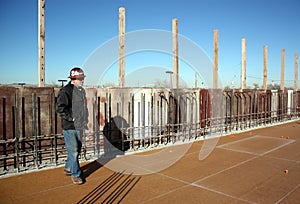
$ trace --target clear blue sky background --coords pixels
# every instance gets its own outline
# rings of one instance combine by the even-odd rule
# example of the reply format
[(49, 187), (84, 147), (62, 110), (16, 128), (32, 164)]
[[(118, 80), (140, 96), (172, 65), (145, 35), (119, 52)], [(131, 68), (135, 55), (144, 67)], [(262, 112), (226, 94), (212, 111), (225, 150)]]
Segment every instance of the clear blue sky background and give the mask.
[[(179, 23), (179, 34), (183, 35), (195, 42), (206, 52), (209, 58), (213, 59), (213, 29), (219, 29), (219, 73), (224, 86), (229, 85), (234, 81), (234, 87), (240, 87), (241, 63), (241, 39), (245, 38), (247, 42), (247, 85), (251, 87), (253, 83), (262, 84), (263, 70), (263, 46), (268, 45), (268, 83), (280, 83), (281, 57), (281, 49), (285, 49), (285, 85), (293, 88), (294, 74), (294, 54), (299, 53), (300, 43), (300, 0), (295, 0), (46, 0), (46, 83), (50, 84), (57, 83), (57, 79), (65, 79), (71, 67), (83, 65), (88, 56), (100, 45), (118, 35), (118, 7), (126, 7), (126, 32), (144, 29), (161, 29), (171, 31), (173, 18), (177, 18)], [(0, 84), (22, 82), (34, 84), (38, 83), (37, 55), (38, 45), (37, 20), (38, 0), (0, 0)], [(126, 72), (130, 71), (130, 64), (126, 64)], [(117, 84), (117, 74), (112, 80)]]

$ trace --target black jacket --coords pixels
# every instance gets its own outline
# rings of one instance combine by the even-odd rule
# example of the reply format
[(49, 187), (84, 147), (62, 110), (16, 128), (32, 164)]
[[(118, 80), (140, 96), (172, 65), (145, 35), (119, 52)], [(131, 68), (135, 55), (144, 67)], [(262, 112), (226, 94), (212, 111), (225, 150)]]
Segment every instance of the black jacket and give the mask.
[(88, 111), (86, 101), (86, 94), (84, 89), (80, 87), (81, 88), (76, 88), (70, 81), (67, 85), (61, 88), (58, 94), (56, 105), (56, 113), (61, 117), (62, 121), (62, 129), (66, 130), (71, 129), (76, 129), (80, 130), (87, 129), (88, 117)]

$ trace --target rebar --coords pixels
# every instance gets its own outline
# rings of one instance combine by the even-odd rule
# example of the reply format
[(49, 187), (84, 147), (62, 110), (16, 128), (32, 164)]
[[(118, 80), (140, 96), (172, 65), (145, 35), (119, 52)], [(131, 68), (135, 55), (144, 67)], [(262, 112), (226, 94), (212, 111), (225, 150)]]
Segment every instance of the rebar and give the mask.
[[(89, 100), (90, 106), (91, 121), (89, 121), (89, 130), (85, 134), (83, 140), (83, 151), (81, 155), (82, 160), (97, 158), (116, 148), (124, 152), (133, 152), (165, 147), (167, 145), (174, 145), (178, 143), (194, 141), (250, 129), (298, 119), (300, 115), (300, 91), (260, 90), (232, 90), (220, 92), (215, 92), (205, 89), (187, 89), (183, 90), (175, 89), (166, 91), (159, 89), (113, 89), (87, 88), (87, 93), (93, 93), (93, 99)], [(15, 92), (1, 91), (1, 107), (0, 156), (0, 165), (1, 175), (7, 172), (18, 172), (50, 165), (56, 166), (62, 164), (66, 158), (66, 151), (59, 118), (55, 112), (55, 108), (57, 90), (50, 88), (30, 89), (18, 88)], [(211, 94), (220, 94), (221, 103), (219, 108), (220, 114), (212, 113), (212, 107), (216, 104)]]

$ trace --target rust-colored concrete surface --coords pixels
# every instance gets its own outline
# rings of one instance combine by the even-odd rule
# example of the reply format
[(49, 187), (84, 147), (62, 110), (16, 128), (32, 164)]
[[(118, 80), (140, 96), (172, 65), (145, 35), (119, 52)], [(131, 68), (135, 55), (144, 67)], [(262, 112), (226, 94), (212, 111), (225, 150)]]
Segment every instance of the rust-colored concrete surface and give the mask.
[[(286, 124), (263, 128), (221, 137), (212, 153), (205, 160), (199, 160), (199, 152), (204, 141), (194, 142), (189, 150), (179, 161), (162, 171), (145, 175), (130, 175), (113, 171), (95, 161), (81, 164), (86, 183), (79, 185), (72, 184), (70, 177), (64, 176), (62, 167), (38, 171), (4, 178), (0, 178), (0, 203), (124, 203), (254, 203), (300, 203), (300, 121), (294, 121)], [(143, 154), (152, 154), (151, 151)]]

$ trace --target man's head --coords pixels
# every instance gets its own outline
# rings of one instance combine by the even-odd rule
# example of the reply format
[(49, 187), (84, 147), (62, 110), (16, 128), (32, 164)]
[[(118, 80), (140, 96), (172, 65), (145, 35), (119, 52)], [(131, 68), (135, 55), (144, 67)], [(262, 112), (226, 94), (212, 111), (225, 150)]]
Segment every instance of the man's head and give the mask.
[(71, 83), (75, 85), (73, 86), (80, 87), (83, 85), (85, 76), (83, 71), (82, 69), (78, 67), (75, 67), (71, 69), (70, 73), (71, 74), (67, 77), (71, 79)]

